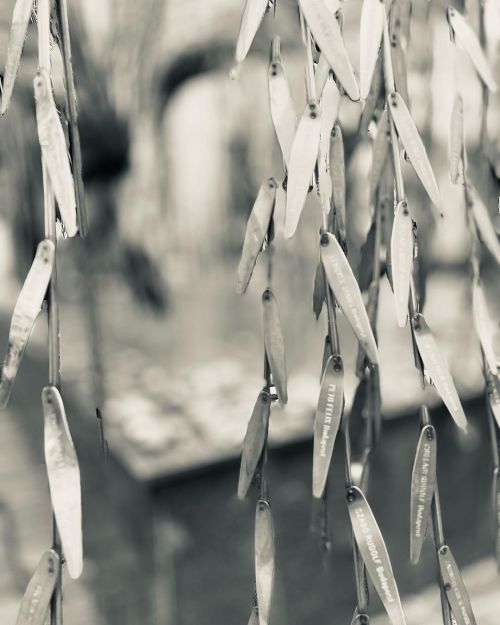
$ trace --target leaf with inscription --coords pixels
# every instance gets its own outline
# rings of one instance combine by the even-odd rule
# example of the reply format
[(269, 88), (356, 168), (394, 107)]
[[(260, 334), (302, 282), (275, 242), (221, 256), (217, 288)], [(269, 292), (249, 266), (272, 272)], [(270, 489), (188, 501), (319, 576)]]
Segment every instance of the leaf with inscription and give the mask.
[(277, 303), (274, 295), (270, 289), (266, 289), (262, 294), (263, 317), (264, 343), (274, 384), (281, 405), (287, 404), (288, 399), (284, 341)]
[(39, 69), (33, 81), (36, 107), (36, 116), (38, 135), (43, 158), (46, 165), (66, 234), (70, 237), (75, 236), (78, 230), (77, 223), (75, 189), (65, 137), (60, 118), (55, 105), (50, 77), (46, 69)]
[(45, 386), (42, 392), (42, 401), (44, 417), (44, 449), (52, 504), (69, 574), (74, 580), (80, 576), (82, 569), (82, 531), (80, 470), (76, 453), (69, 429), (62, 399), (58, 389), (54, 386)]
[(284, 235), (287, 240), (294, 236), (306, 199), (317, 160), (320, 140), (321, 124), (321, 117), (320, 110), (317, 104), (309, 103), (306, 108), (299, 122), (292, 146), (288, 173)]
[(238, 491), (238, 499), (244, 499), (254, 478), (258, 463), (262, 453), (266, 439), (270, 413), (270, 398), (268, 393), (262, 391), (258, 397), (248, 424), (246, 433), (244, 438), (241, 458)]
[(276, 198), (277, 184), (273, 178), (269, 178), (260, 188), (247, 223), (243, 246), (238, 270), (237, 285), (237, 293), (241, 294), (245, 293), (251, 278), (256, 262), (257, 258), (261, 251), (267, 234), (273, 213)]
[(50, 240), (46, 239), (38, 244), (36, 254), (15, 305), (10, 326), (7, 351), (1, 371), (0, 394), (0, 407), (4, 408), (7, 406), (18, 369), (36, 319), (41, 308), (53, 270), (55, 250), (54, 245)]
[(484, 244), (495, 259), (498, 264), (500, 264), (500, 242), (494, 228), (491, 217), (476, 188), (471, 184), (467, 184), (466, 189), (466, 198), (468, 207), (471, 211), (478, 232)]
[(257, 504), (255, 522), (255, 565), (256, 589), (258, 609), (259, 625), (268, 625), (272, 601), (274, 583), (275, 557), (274, 526), (269, 502), (265, 500), (259, 500)]
[(449, 546), (444, 545), (438, 549), (438, 560), (440, 572), (447, 598), (454, 616), (458, 625), (476, 625), (476, 623), (469, 597), (459, 569)]
[(4, 115), (9, 106), (13, 90), (19, 67), (33, 5), (33, 0), (16, 0), (13, 13), (8, 45), (2, 85), (2, 94), (0, 110), (0, 114)]
[(422, 547), (426, 534), (436, 482), (436, 459), (437, 445), (435, 428), (431, 425), (427, 425), (421, 431), (418, 443), (413, 467), (411, 485), (410, 545), (411, 562), (415, 564), (419, 561)]
[(493, 348), (493, 338), (495, 327), (491, 319), (481, 281), (474, 279), (472, 286), (473, 317), (476, 330), (489, 368), (493, 374), (497, 374), (497, 357)]
[(396, 206), (391, 239), (391, 254), (392, 284), (393, 288), (397, 322), (399, 327), (405, 327), (407, 323), (411, 276), (413, 260), (413, 227), (406, 201), (402, 201)]
[(321, 237), (320, 253), (327, 280), (339, 305), (371, 362), (374, 364), (378, 364), (378, 352), (376, 343), (366, 310), (364, 305), (359, 287), (346, 257), (338, 242), (332, 234), (324, 233)]
[(342, 415), (344, 400), (343, 392), (344, 380), (344, 375), (342, 359), (338, 354), (329, 358), (324, 372), (315, 416), (313, 462), (313, 497), (322, 498), (326, 484), (334, 446), (337, 434), (339, 430)]
[(454, 383), (446, 362), (425, 319), (422, 314), (418, 313), (414, 317), (412, 322), (414, 334), (419, 353), (421, 357), (426, 370), (442, 400), (445, 405), (458, 426), (465, 431), (467, 427), (467, 421)]
[(464, 184), (464, 170), (463, 155), (465, 142), (464, 131), (463, 102), (461, 95), (457, 92), (455, 95), (450, 122), (449, 141), (449, 163), (450, 179), (453, 184)]
[(316, 42), (350, 98), (355, 101), (359, 100), (359, 90), (345, 46), (339, 25), (323, 0), (299, 0), (299, 4), (308, 25)]
[(242, 17), (237, 43), (236, 45), (235, 60), (239, 63), (243, 62), (246, 57), (260, 25), (268, 8), (268, 0), (246, 0), (244, 11)]
[[(296, 130), (297, 122), (297, 117), (288, 81), (283, 66), (281, 57), (278, 50), (278, 53), (272, 57), (268, 72), (268, 85), (270, 105), (270, 111), (275, 131), (282, 153), (283, 159), (287, 168), (289, 167), (290, 154)], [(278, 44), (273, 43), (273, 47), (277, 47)]]
[(360, 31), (360, 96), (363, 100), (368, 97), (381, 43), (383, 31), (384, 13), (384, 4), (379, 0), (363, 0), (361, 12)]
[(398, 590), (388, 553), (380, 530), (373, 514), (361, 490), (354, 486), (348, 486), (347, 493), (348, 510), (355, 539), (370, 578), (380, 598), (393, 625), (406, 625)]
[(54, 550), (50, 549), (43, 554), (28, 584), (21, 602), (17, 616), (16, 625), (44, 625), (46, 616), (49, 609), (50, 603), (56, 584), (60, 567), (59, 556)]
[(418, 177), (434, 205), (438, 206), (440, 199), (438, 186), (423, 143), (406, 105), (403, 99), (396, 91), (388, 95), (388, 100), (391, 116), (394, 122), (398, 135)]
[(448, 7), (447, 12), (448, 21), (454, 34), (455, 40), (468, 55), (482, 81), (491, 92), (497, 92), (497, 85), (492, 71), (482, 49), (478, 38), (473, 30), (463, 15), (458, 12), (454, 7)]
[(341, 125), (337, 122), (332, 131), (332, 135), (330, 155), (330, 166), (332, 178), (333, 204), (335, 208), (336, 224), (342, 241), (346, 241), (347, 237), (346, 212), (346, 192), (345, 169), (344, 146)]

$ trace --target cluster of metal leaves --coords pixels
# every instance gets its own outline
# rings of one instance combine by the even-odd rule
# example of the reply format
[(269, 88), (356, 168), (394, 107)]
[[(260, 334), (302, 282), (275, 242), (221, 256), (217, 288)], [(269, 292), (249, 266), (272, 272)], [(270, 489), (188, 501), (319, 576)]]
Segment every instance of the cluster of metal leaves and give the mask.
[[(64, 126), (55, 104), (50, 73), (46, 67), (39, 68), (33, 81), (38, 135), (43, 163), (57, 204), (63, 232), (68, 237), (85, 236), (87, 226), (81, 172), (81, 162), (75, 90), (72, 65), (66, 0), (56, 0), (51, 18), (49, 18), (51, 4), (33, 6), (33, 0), (17, 0), (14, 9), (3, 79), (3, 87), (0, 112), (3, 116), (7, 113), (13, 92), (31, 15), (37, 9), (45, 12), (47, 19), (39, 20), (39, 45), (50, 40), (50, 29), (54, 34), (54, 43), (60, 46), (63, 62), (66, 91), (66, 122)], [(80, 576), (83, 566), (80, 469), (69, 429), (62, 397), (57, 386), (50, 384), (42, 390), (42, 406), (44, 418), (44, 451), (52, 506), (66, 566), (70, 576), (75, 579)], [(48, 295), (48, 288), (55, 274), (56, 245), (53, 239), (47, 238), (39, 243), (35, 256), (14, 308), (9, 333), (7, 352), (2, 366), (0, 382), (0, 404), (3, 409), (7, 407), (15, 379), (35, 321), (44, 304), (48, 307), (56, 303)], [(53, 595), (60, 580), (62, 560), (55, 547), (44, 553), (26, 589), (17, 617), (17, 625), (43, 625), (46, 621)]]
[[(318, 320), (326, 301), (328, 312), (328, 335), (325, 341), (320, 392), (315, 416), (312, 489), (314, 498), (324, 500), (335, 440), (343, 422), (347, 454), (347, 502), (353, 530), (358, 591), (367, 572), (394, 625), (404, 625), (405, 620), (387, 549), (365, 495), (370, 458), (380, 434), (381, 407), (376, 326), (380, 277), (386, 273), (394, 295), (396, 319), (400, 328), (409, 325), (416, 363), (424, 383), (432, 383), (458, 427), (466, 431), (467, 421), (448, 364), (419, 307), (419, 293), (413, 283), (420, 270), (417, 256), (416, 225), (405, 195), (401, 166), (402, 152), (409, 161), (429, 199), (436, 219), (442, 217), (439, 188), (426, 150), (409, 108), (406, 55), (410, 39), (411, 3), (406, 0), (363, 0), (361, 9), (359, 87), (342, 36), (342, 11), (340, 3), (321, 0), (297, 0), (306, 55), (306, 108), (297, 117), (277, 38), (273, 41), (268, 76), (270, 110), (285, 169), (286, 210), (284, 224), (273, 223), (273, 208), (278, 184), (273, 178), (261, 187), (248, 222), (238, 276), (238, 292), (245, 292), (258, 256), (267, 243), (269, 227), (289, 239), (295, 235), (308, 194), (316, 187), (323, 218), (313, 296), (313, 310)], [(374, 135), (372, 167), (369, 178), (372, 223), (362, 250), (357, 280), (346, 255), (347, 233), (344, 149), (338, 117), (343, 96), (364, 101), (359, 128), (360, 136)], [(417, 564), (425, 537), (431, 533), (430, 519), (440, 518), (436, 473), (437, 435), (425, 411), (412, 476), (410, 559)], [(480, 239), (498, 262), (500, 247), (488, 210), (472, 184), (467, 181), (462, 98), (456, 94), (450, 129), (450, 176), (453, 184), (464, 184), (471, 220)], [(238, 494), (243, 498), (260, 469), (266, 443), (271, 397), (264, 392), (259, 396), (244, 441)], [(467, 593), (451, 551), (440, 536), (434, 536), (445, 610), (451, 608), (455, 621), (461, 625), (475, 622)], [(473, 291), (475, 323), (486, 360), (489, 404), (499, 425), (500, 399), (497, 358), (492, 345), (492, 325), (480, 279), (474, 280)], [(334, 308), (339, 307), (360, 343), (356, 371), (360, 379), (348, 423), (344, 414), (344, 369), (338, 343)], [(496, 91), (495, 82), (478, 38), (465, 17), (452, 7), (446, 11), (452, 39), (466, 51), (486, 89)], [(284, 403), (279, 387), (285, 375), (283, 340), (274, 298), (268, 288), (263, 295), (265, 348), (279, 400)], [(237, 63), (243, 62), (262, 21), (273, 2), (246, 0), (235, 56)], [(370, 432), (370, 443), (361, 450), (360, 461), (351, 462), (350, 429), (358, 434), (364, 429)], [(263, 617), (258, 597), (249, 622), (267, 623), (269, 608), (266, 598)], [(256, 580), (262, 574), (268, 589), (270, 575), (260, 571), (256, 560)], [(359, 620), (368, 606), (357, 606), (353, 621)], [(497, 465), (495, 494), (500, 492)]]

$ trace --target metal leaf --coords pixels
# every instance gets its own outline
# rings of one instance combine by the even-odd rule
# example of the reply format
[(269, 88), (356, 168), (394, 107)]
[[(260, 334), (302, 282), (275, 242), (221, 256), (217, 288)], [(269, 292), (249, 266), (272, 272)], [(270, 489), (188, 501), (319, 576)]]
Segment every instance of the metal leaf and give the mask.
[(255, 522), (255, 565), (256, 589), (258, 609), (259, 625), (268, 625), (272, 601), (274, 583), (275, 557), (274, 526), (269, 502), (264, 500), (259, 500), (257, 504)]
[(22, 599), (17, 616), (16, 625), (44, 625), (46, 616), (50, 606), (50, 602), (56, 585), (60, 568), (59, 555), (52, 549), (44, 552), (29, 582)]
[(359, 287), (347, 259), (336, 238), (328, 232), (321, 236), (321, 244), (320, 248), (321, 260), (325, 270), (327, 280), (339, 305), (350, 324), (359, 341), (365, 350), (370, 361), (374, 364), (378, 364), (378, 350), (366, 310), (364, 306)]
[(318, 155), (321, 129), (321, 119), (320, 110), (317, 104), (312, 103), (307, 105), (299, 123), (292, 146), (288, 171), (286, 206), (284, 236), (288, 239), (294, 236), (304, 205), (309, 189)]
[(314, 432), (313, 467), (313, 497), (322, 498), (326, 484), (334, 446), (341, 420), (344, 402), (343, 388), (344, 382), (344, 374), (342, 360), (339, 355), (333, 355), (328, 361), (323, 376), (316, 410)]
[(14, 8), (7, 52), (2, 87), (2, 95), (0, 109), (0, 114), (4, 115), (8, 108), (11, 98), (20, 63), (20, 61), (26, 37), (33, 5), (33, 0), (17, 0)]
[(68, 152), (64, 133), (54, 100), (52, 91), (52, 87), (49, 74), (45, 69), (40, 69), (33, 80), (36, 106), (36, 117), (39, 141), (43, 159), (46, 164), (66, 233), (70, 238), (77, 234), (77, 222), (75, 190)]
[(447, 12), (447, 17), (456, 41), (468, 55), (481, 79), (491, 92), (496, 92), (497, 86), (491, 69), (482, 49), (479, 41), (475, 33), (463, 15), (462, 15), (453, 7), (448, 7)]
[(426, 370), (442, 400), (445, 405), (458, 426), (465, 431), (467, 427), (467, 421), (454, 383), (446, 362), (423, 315), (419, 313), (414, 316), (412, 321), (415, 339), (417, 344), (418, 350)]
[(444, 545), (438, 549), (438, 559), (440, 572), (447, 598), (456, 621), (458, 625), (476, 625), (476, 623), (469, 597), (459, 569), (449, 546)]
[(349, 486), (347, 492), (348, 510), (355, 539), (371, 580), (380, 598), (393, 625), (406, 625), (398, 590), (388, 553), (380, 530), (373, 514), (361, 490), (354, 486)]
[(436, 483), (436, 459), (437, 445), (435, 428), (431, 425), (427, 425), (421, 431), (416, 451), (412, 473), (411, 488), (410, 540), (410, 548), (411, 560), (415, 565), (419, 560), (422, 546), (426, 536), (426, 530), (430, 517), (431, 509)]
[(457, 92), (455, 95), (450, 123), (449, 142), (449, 163), (450, 179), (453, 184), (464, 184), (464, 170), (463, 155), (465, 139), (464, 134), (463, 102), (461, 95)]
[(47, 239), (39, 243), (36, 254), (15, 305), (10, 327), (7, 353), (2, 367), (0, 389), (0, 407), (5, 408), (8, 403), (15, 378), (30, 335), (35, 321), (41, 308), (53, 270), (55, 251), (54, 243)]
[(398, 135), (409, 158), (421, 182), (433, 203), (437, 206), (439, 205), (439, 189), (423, 143), (406, 105), (403, 98), (396, 92), (389, 94), (388, 101), (390, 108), (390, 112), (396, 128)]
[(289, 167), (290, 155), (297, 125), (297, 118), (289, 84), (285, 73), (280, 54), (272, 58), (269, 68), (268, 75), (268, 84), (271, 116), (276, 134), (282, 153), (285, 164), (287, 168)]
[(274, 385), (281, 405), (286, 404), (288, 402), (284, 340), (277, 303), (274, 295), (270, 289), (266, 289), (262, 296), (264, 340), (264, 344), (268, 359)]
[(237, 42), (235, 56), (235, 60), (239, 63), (243, 62), (245, 59), (265, 14), (268, 8), (268, 0), (246, 0), (245, 8), (243, 13)]
[(245, 236), (238, 271), (237, 286), (236, 288), (239, 295), (245, 293), (251, 278), (257, 258), (260, 253), (268, 231), (273, 212), (276, 197), (277, 187), (276, 181), (271, 177), (260, 188), (249, 218), (247, 223)]
[(252, 482), (265, 444), (270, 413), (270, 398), (267, 392), (262, 391), (258, 397), (248, 424), (243, 443), (238, 488), (238, 498), (244, 499)]
[(408, 210), (407, 203), (404, 201), (398, 203), (395, 213), (391, 239), (391, 253), (392, 285), (393, 287), (397, 322), (399, 327), (405, 327), (408, 319), (408, 310), (411, 276), (413, 260), (413, 229), (412, 220)]
[(46, 386), (42, 392), (42, 401), (44, 417), (44, 442), (45, 456), (52, 504), (61, 540), (69, 574), (74, 580), (80, 576), (82, 569), (82, 531), (80, 471), (78, 461), (68, 425), (62, 399), (57, 388), (53, 386)]
[(344, 43), (339, 25), (325, 4), (324, 0), (299, 0), (299, 5), (303, 12), (306, 21), (309, 26), (314, 38), (340, 82), (351, 99), (355, 101), (359, 100), (359, 89), (354, 74)]

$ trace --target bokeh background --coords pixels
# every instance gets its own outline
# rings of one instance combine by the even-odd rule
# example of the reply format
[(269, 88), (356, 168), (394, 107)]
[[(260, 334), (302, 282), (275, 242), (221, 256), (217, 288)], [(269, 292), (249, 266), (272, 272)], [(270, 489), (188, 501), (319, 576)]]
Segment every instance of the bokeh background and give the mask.
[[(270, 41), (277, 33), (298, 114), (305, 107), (304, 62), (295, 0), (280, 0), (266, 17), (247, 60), (234, 80), (233, 53), (244, 2), (179, 0), (72, 0), (69, 6), (90, 227), (88, 239), (59, 243), (63, 393), (82, 470), (85, 564), (82, 580), (65, 582), (66, 625), (206, 625), (216, 622), (247, 623), (253, 595), (253, 503), (236, 501), (239, 450), (255, 397), (262, 382), (261, 291), (265, 286), (265, 271), (258, 266), (247, 295), (235, 296), (236, 271), (246, 220), (260, 184), (271, 175), (281, 182), (284, 173), (269, 114), (267, 84)], [(396, 327), (390, 290), (384, 277), (378, 326), (384, 418), (382, 443), (374, 462), (369, 499), (385, 536), (410, 624), (441, 622), (434, 559), (429, 542), (418, 567), (409, 564), (409, 490), (412, 460), (418, 435), (417, 407), (423, 399), (431, 405), (439, 436), (439, 471), (446, 535), (468, 582), (478, 623), (489, 625), (500, 611), (500, 587), (493, 558), (492, 472), (478, 343), (471, 321), (470, 252), (462, 188), (451, 185), (448, 172), (448, 126), (456, 86), (463, 94), (471, 175), (492, 215), (497, 214), (500, 135), (498, 96), (490, 97), (487, 156), (481, 145), (481, 86), (467, 57), (451, 47), (444, 4), (415, 0), (408, 62), (411, 111), (428, 148), (441, 191), (444, 219), (436, 224), (424, 193), (408, 163), (404, 170), (412, 214), (418, 224), (420, 252), (427, 276), (425, 314), (449, 361), (472, 425), (467, 438), (460, 438), (431, 390), (423, 398), (413, 361), (409, 333)], [(314, 197), (309, 197), (296, 238), (284, 244), (279, 217), (284, 194), (278, 194), (274, 289), (279, 303), (286, 341), (290, 400), (287, 409), (272, 409), (269, 490), (276, 524), (277, 574), (273, 624), (349, 622), (355, 602), (350, 536), (343, 496), (342, 441), (334, 462), (331, 487), (332, 549), (326, 556), (311, 529), (310, 483), (313, 415), (319, 385), (325, 318), (315, 321), (311, 305), (321, 211)], [(50, 508), (43, 456), (40, 393), (47, 377), (46, 322), (41, 314), (25, 355), (9, 408), (0, 418), (0, 622), (13, 623), (28, 577), (50, 540)], [(36, 70), (36, 25), (31, 24), (11, 108), (0, 122), (0, 332), (6, 345), (11, 312), (43, 227), (40, 155), (35, 125), (32, 79)], [(367, 179), (371, 160), (371, 142), (357, 132), (362, 105), (344, 100), (340, 111), (346, 151), (349, 257), (355, 269), (370, 222)], [(360, 0), (343, 2), (345, 39), (355, 68), (358, 64)], [(488, 56), (499, 80), (500, 4), (486, 0)], [(356, 387), (354, 339), (344, 319), (339, 319), (346, 364), (346, 404), (348, 410)], [(481, 264), (491, 311), (498, 324), (500, 281), (493, 260), (485, 251)], [(0, 7), (0, 62), (4, 61), (14, 0), (4, 0)], [(53, 50), (55, 95), (63, 101), (60, 60)], [(104, 462), (95, 409), (100, 408), (109, 450)], [(478, 3), (466, 4), (472, 23), (477, 25)], [(374, 598), (373, 614), (382, 611)]]

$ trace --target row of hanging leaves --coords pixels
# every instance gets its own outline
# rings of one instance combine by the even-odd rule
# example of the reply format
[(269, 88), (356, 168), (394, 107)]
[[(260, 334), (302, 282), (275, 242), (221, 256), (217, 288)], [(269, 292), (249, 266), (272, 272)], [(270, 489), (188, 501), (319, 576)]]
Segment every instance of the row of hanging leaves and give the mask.
[[(402, 152), (411, 165), (428, 197), (435, 219), (442, 218), (439, 189), (426, 150), (409, 110), (406, 57), (410, 41), (411, 3), (407, 0), (363, 0), (361, 12), (359, 86), (342, 35), (342, 6), (335, 0), (297, 0), (306, 61), (306, 107), (298, 120), (276, 37), (272, 43), (268, 79), (270, 111), (285, 170), (286, 207), (284, 224), (274, 222), (274, 210), (278, 184), (272, 179), (262, 185), (248, 220), (238, 273), (237, 292), (245, 293), (259, 255), (270, 243), (270, 232), (282, 232), (286, 240), (295, 235), (307, 195), (316, 189), (322, 216), (318, 267), (314, 283), (313, 310), (318, 320), (325, 302), (328, 316), (321, 384), (315, 419), (311, 495), (322, 504), (320, 528), (325, 548), (329, 548), (326, 499), (328, 475), (337, 435), (342, 429), (345, 440), (346, 499), (352, 527), (357, 600), (352, 623), (369, 623), (368, 575), (393, 625), (406, 624), (386, 544), (366, 498), (370, 460), (380, 437), (381, 407), (376, 326), (380, 278), (385, 273), (393, 291), (397, 325), (409, 328), (423, 387), (432, 383), (459, 429), (467, 431), (467, 420), (447, 362), (421, 310), (424, 295), (419, 275), (422, 271), (416, 224), (406, 197), (401, 165)], [(263, 477), (271, 403), (274, 398), (286, 403), (286, 378), (283, 337), (275, 298), (268, 287), (263, 294), (266, 385), (255, 405), (243, 443), (238, 496), (244, 498), (253, 482), (261, 485), (255, 524), (255, 598), (249, 624), (268, 625), (272, 601), (274, 572), (274, 536), (270, 505)], [(500, 264), (500, 245), (488, 210), (468, 178), (462, 98), (457, 92), (453, 108), (449, 140), (449, 162), (451, 182), (463, 185), (473, 245), (473, 315), (482, 350), (494, 457), (496, 548), (500, 559), (500, 484), (497, 436), (500, 423), (500, 381), (498, 375), (498, 358), (493, 347), (494, 326), (488, 311), (479, 270), (479, 258), (483, 245)], [(421, 429), (411, 478), (410, 557), (417, 564), (426, 535), (434, 541), (444, 624), (469, 625), (475, 621), (468, 594), (451, 550), (444, 537), (436, 472), (437, 438), (426, 406), (420, 408)], [(346, 187), (342, 129), (338, 116), (343, 97), (364, 101), (359, 130), (363, 138), (368, 127), (373, 130), (372, 167), (369, 175), (371, 224), (362, 252), (357, 280), (346, 257), (347, 241)], [(480, 41), (465, 16), (450, 6), (446, 12), (452, 41), (466, 51), (483, 85), (483, 116), (487, 113), (487, 93), (497, 88)], [(359, 380), (350, 415), (344, 412), (344, 372), (336, 319), (341, 310), (360, 344), (356, 367)], [(267, 0), (246, 0), (234, 57), (242, 64), (264, 17), (274, 5)]]
[[(33, 81), (38, 135), (42, 160), (45, 216), (45, 239), (41, 241), (14, 308), (9, 333), (7, 351), (0, 375), (0, 406), (7, 408), (19, 367), (33, 327), (42, 308), (46, 309), (48, 318), (49, 383), (42, 391), (42, 406), (44, 418), (44, 450), (54, 521), (54, 541), (52, 548), (43, 553), (24, 594), (15, 625), (62, 624), (62, 564), (66, 564), (69, 575), (75, 579), (81, 575), (83, 563), (80, 472), (77, 456), (70, 432), (60, 389), (59, 359), (59, 325), (56, 295), (56, 218), (65, 237), (86, 236), (87, 220), (82, 175), (77, 105), (73, 71), (67, 5), (66, 0), (57, 0), (53, 3), (48, 0), (17, 0), (14, 7), (3, 80), (3, 87), (0, 113), (7, 116), (21, 60), (24, 43), (31, 17), (38, 23), (39, 67)], [(61, 54), (67, 102), (63, 111), (58, 111), (54, 100), (51, 76), (51, 53)]]

